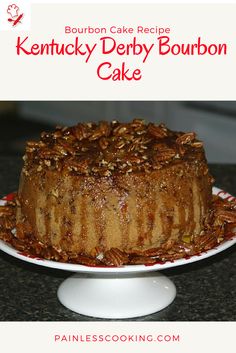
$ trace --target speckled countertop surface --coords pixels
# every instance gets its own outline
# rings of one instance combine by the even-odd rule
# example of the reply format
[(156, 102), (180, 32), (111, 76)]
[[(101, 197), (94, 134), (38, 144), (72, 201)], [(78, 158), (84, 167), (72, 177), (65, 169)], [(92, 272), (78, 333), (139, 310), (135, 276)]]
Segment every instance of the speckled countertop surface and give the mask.
[[(184, 266), (163, 271), (175, 283), (177, 290), (177, 296), (175, 300), (170, 306), (158, 313), (130, 320), (132, 321), (236, 321), (236, 245), (222, 253), (202, 261)], [(68, 272), (43, 268), (13, 258), (0, 251), (0, 321), (99, 321), (99, 320), (74, 313), (68, 310), (59, 303), (56, 295), (59, 284), (71, 274)], [(0, 197), (17, 189), (19, 174), (21, 166), (21, 159), (12, 157), (0, 157)], [(211, 165), (210, 169), (216, 181), (216, 185), (236, 196), (236, 165)]]

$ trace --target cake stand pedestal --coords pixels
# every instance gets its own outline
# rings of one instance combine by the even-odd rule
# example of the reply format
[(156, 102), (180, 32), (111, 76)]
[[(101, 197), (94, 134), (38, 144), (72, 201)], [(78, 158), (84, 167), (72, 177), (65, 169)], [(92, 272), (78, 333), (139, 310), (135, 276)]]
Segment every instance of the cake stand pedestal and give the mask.
[(120, 274), (112, 273), (114, 274), (84, 274), (76, 273), (64, 281), (60, 286), (57, 294), (60, 302), (69, 309), (73, 311), (84, 315), (102, 318), (131, 318), (150, 314), (161, 310), (170, 304), (174, 299), (176, 295), (176, 291), (175, 286), (171, 280), (157, 272), (152, 273)]

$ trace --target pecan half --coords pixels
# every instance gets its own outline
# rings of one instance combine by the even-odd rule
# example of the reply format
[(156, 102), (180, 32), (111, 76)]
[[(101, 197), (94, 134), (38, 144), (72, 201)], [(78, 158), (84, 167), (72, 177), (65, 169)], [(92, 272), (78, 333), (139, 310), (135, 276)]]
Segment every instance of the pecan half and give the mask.
[(144, 265), (153, 264), (158, 261), (156, 260), (158, 259), (151, 258), (153, 257), (143, 256), (134, 256), (130, 258), (129, 264), (133, 265), (144, 264)]
[(125, 134), (128, 130), (127, 126), (125, 125), (127, 124), (122, 124), (118, 125), (115, 129), (114, 127), (113, 134), (115, 136), (120, 136)]
[(125, 145), (125, 140), (120, 140), (116, 143), (115, 147), (118, 149), (122, 149)]
[(97, 260), (99, 259), (94, 258), (84, 255), (78, 255), (74, 260), (73, 262), (87, 266), (91, 266), (92, 267), (102, 265), (101, 261)]
[(13, 214), (13, 210), (11, 206), (5, 205), (7, 206), (1, 206), (0, 209), (0, 217), (7, 216), (9, 216)]
[(189, 144), (196, 138), (196, 134), (193, 132), (188, 132), (190, 133), (185, 133), (177, 138), (176, 141), (177, 144)]
[(89, 138), (89, 141), (94, 141), (98, 139), (103, 135), (102, 131), (98, 128), (96, 129), (92, 132), (92, 133)]
[(147, 129), (148, 132), (153, 136), (157, 138), (163, 138), (167, 136), (166, 128), (165, 130), (163, 127), (163, 125), (159, 125), (159, 126), (152, 124), (154, 123), (149, 123)]
[(235, 223), (236, 221), (236, 210), (218, 210), (216, 213), (216, 217), (225, 222), (230, 223)]
[(89, 126), (81, 123), (73, 127), (72, 128), (72, 132), (76, 138), (80, 141), (87, 138), (91, 135), (91, 131)]
[(200, 148), (203, 147), (203, 142), (199, 141), (194, 141), (196, 142), (192, 142), (191, 146), (196, 148)]
[(175, 158), (176, 153), (174, 149), (166, 147), (162, 147), (158, 149), (157, 152), (154, 157), (154, 160), (158, 162), (162, 161), (166, 161), (172, 159), (174, 156)]
[(108, 147), (109, 144), (108, 139), (104, 138), (106, 137), (101, 137), (98, 142), (101, 149), (104, 150)]
[(119, 267), (128, 262), (128, 255), (116, 248), (111, 248), (111, 249), (105, 252), (104, 257), (102, 260), (106, 265), (111, 265)]
[(100, 121), (99, 128), (101, 132), (102, 136), (106, 136), (107, 138), (110, 134), (111, 130), (110, 126), (108, 122), (102, 121), (101, 123)]
[(143, 126), (145, 122), (143, 119), (134, 119), (131, 124), (131, 127), (135, 128), (139, 128)]

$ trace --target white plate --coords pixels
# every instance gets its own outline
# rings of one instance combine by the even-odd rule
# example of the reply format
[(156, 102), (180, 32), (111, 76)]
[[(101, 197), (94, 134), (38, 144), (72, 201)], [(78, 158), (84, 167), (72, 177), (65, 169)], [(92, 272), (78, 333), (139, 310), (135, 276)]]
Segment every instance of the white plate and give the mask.
[[(225, 250), (230, 247), (236, 243), (236, 236), (230, 240), (224, 242), (220, 244), (216, 247), (212, 249), (202, 253), (196, 256), (192, 256), (188, 258), (179, 259), (172, 262), (168, 261), (163, 264), (145, 265), (129, 265), (121, 267), (91, 267), (82, 265), (66, 263), (59, 262), (42, 259), (24, 255), (19, 251), (14, 248), (3, 241), (0, 240), (0, 249), (6, 253), (12, 256), (25, 261), (31, 263), (42, 266), (64, 270), (73, 272), (94, 273), (124, 273), (122, 274), (128, 273), (143, 272), (158, 271), (173, 267), (184, 265), (198, 261), (207, 258)], [(231, 200), (236, 199), (231, 195), (218, 188), (213, 187), (213, 195), (219, 195), (221, 198)], [(7, 201), (2, 199), (0, 204), (3, 204)]]
[[(147, 272), (161, 270), (177, 266), (184, 265), (212, 256), (228, 248), (236, 243), (236, 236), (234, 238), (223, 243), (215, 248), (196, 256), (185, 259), (181, 259), (162, 264), (148, 265), (130, 265), (118, 268), (112, 267), (90, 267), (82, 265), (56, 262), (24, 255), (4, 242), (0, 240), (0, 249), (8, 254), (21, 260), (42, 266), (75, 272), (75, 274), (62, 282), (58, 289), (57, 295), (60, 302), (69, 309), (81, 314), (101, 318), (132, 318), (150, 314), (161, 310), (171, 304), (176, 295), (176, 289), (174, 284), (171, 280), (157, 272), (152, 274)], [(233, 196), (217, 188), (213, 188), (213, 194), (218, 194), (221, 198), (234, 199)], [(0, 204), (4, 204), (12, 195), (8, 195)]]

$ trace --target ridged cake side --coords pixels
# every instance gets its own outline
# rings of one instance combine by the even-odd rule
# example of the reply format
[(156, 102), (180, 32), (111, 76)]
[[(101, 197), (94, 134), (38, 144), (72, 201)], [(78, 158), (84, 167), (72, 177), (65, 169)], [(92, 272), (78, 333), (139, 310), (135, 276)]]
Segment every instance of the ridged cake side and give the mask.
[(200, 154), (197, 159), (177, 160), (159, 169), (147, 172), (115, 173), (108, 177), (93, 175), (74, 175), (65, 171), (52, 170), (48, 169), (39, 171), (37, 166), (31, 168), (30, 174), (22, 172), (18, 194), (17, 227), (19, 231), (29, 231), (44, 244), (55, 247), (55, 249), (73, 254), (81, 253), (86, 255), (95, 256), (111, 248), (117, 248), (123, 251), (131, 252), (136, 249), (146, 249), (156, 247), (164, 243), (171, 245), (172, 241), (187, 235), (192, 236), (200, 233), (211, 203), (211, 181), (204, 155)]

